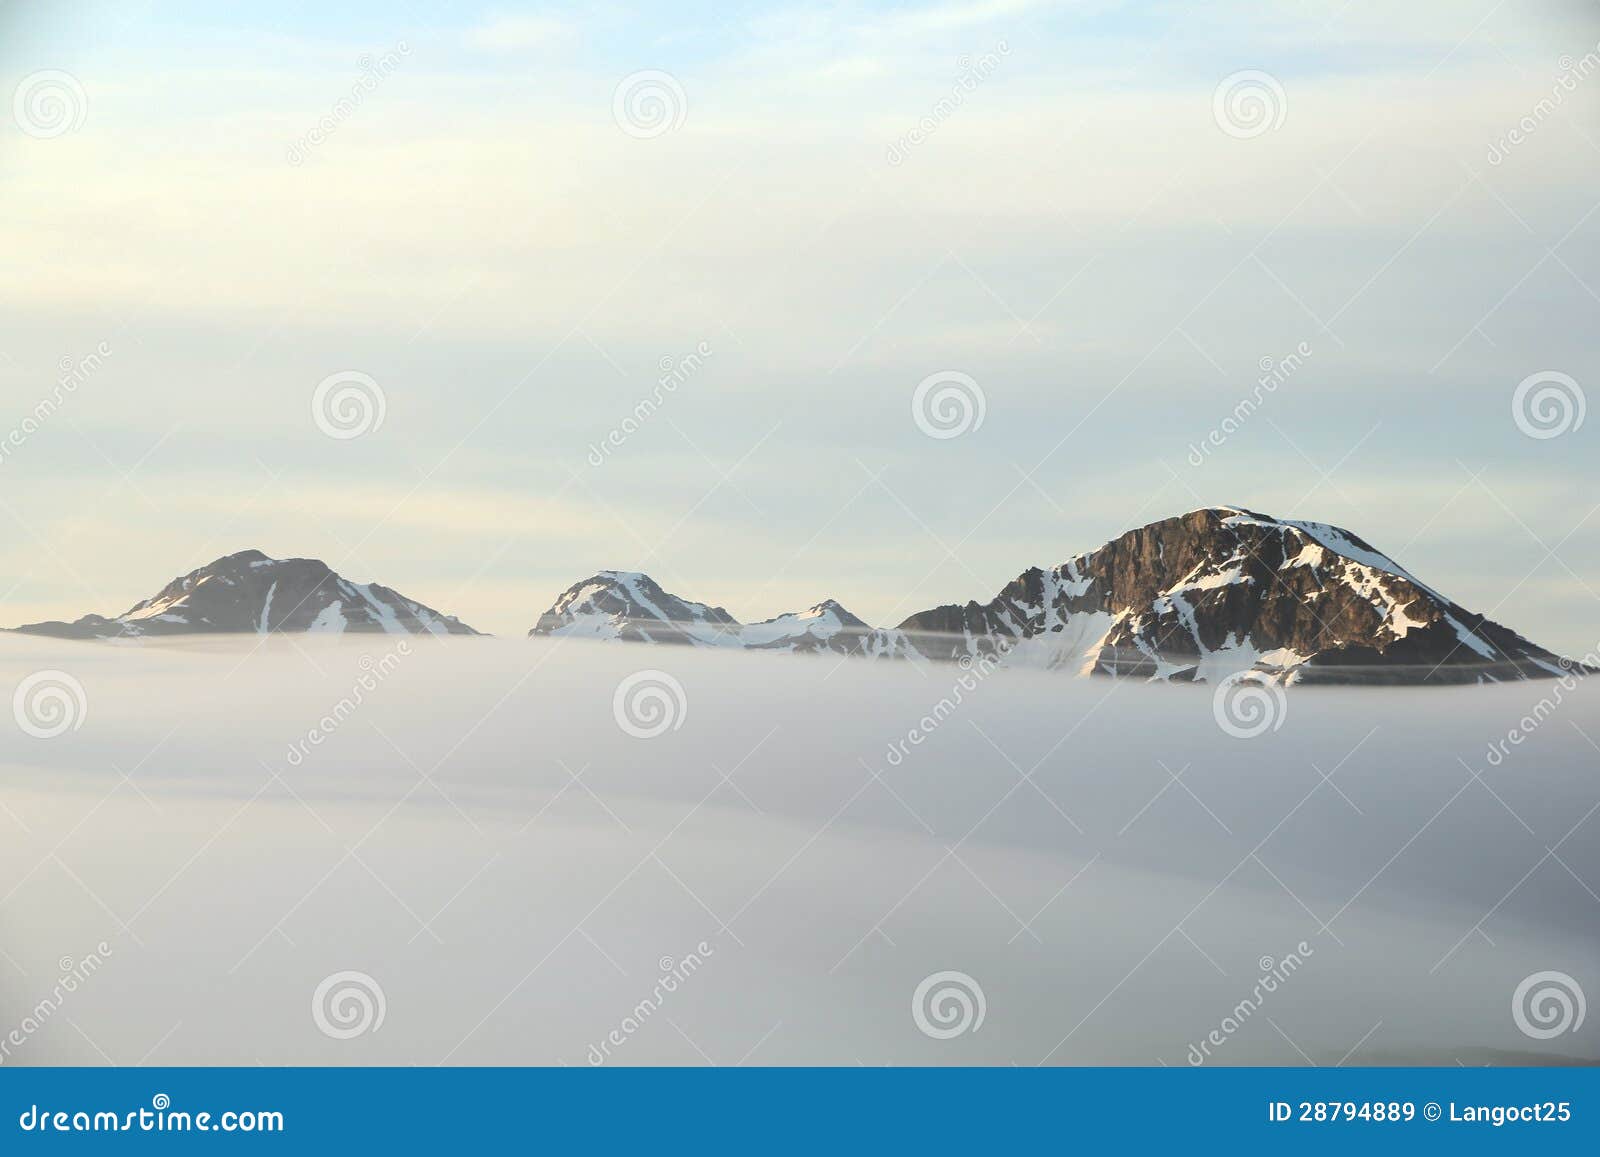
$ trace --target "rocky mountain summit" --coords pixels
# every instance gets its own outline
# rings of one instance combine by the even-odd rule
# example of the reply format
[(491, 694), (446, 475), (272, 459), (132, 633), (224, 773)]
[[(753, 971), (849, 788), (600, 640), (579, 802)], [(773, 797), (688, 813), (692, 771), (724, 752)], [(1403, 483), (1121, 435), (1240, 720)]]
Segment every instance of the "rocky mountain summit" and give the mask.
[(273, 559), (253, 549), (220, 558), (170, 582), (161, 591), (112, 619), (91, 613), (73, 622), (42, 622), (15, 628), (25, 633), (82, 639), (157, 636), (193, 633), (248, 633), (305, 632), (318, 633), (371, 632), (395, 634), (471, 635), (480, 633), (459, 621), (376, 583), (358, 584), (342, 578), (319, 559)]

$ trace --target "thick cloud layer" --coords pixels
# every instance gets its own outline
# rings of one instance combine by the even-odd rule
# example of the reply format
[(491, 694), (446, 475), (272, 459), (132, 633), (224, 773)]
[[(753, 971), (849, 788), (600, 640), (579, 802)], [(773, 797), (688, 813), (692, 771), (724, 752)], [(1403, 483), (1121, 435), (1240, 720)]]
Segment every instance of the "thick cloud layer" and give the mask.
[[(1525, 978), (1551, 971), (1600, 993), (1598, 706), (1592, 688), (1534, 685), (1415, 692), (1295, 689), (1283, 699), (1217, 705), (1211, 689), (1068, 680), (1040, 674), (533, 640), (366, 640), (243, 639), (133, 646), (0, 640), (0, 690), (21, 695), (0, 733), (0, 1036), (16, 1028), (3, 1063), (737, 1064), (1348, 1063), (1600, 1060), (1595, 1020), (1544, 1039), (1519, 1031), (1512, 998)], [(58, 977), (93, 955), (95, 965), (63, 992)]]

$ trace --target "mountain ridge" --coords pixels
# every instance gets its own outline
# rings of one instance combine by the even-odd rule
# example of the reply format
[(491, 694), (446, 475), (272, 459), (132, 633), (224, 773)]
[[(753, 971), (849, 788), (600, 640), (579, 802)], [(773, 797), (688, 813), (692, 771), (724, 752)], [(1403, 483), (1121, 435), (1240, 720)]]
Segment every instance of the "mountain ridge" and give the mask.
[[(1069, 670), (1073, 674), (1210, 682), (1241, 674), (1284, 682), (1450, 683), (1560, 677), (1572, 668), (1559, 656), (1445, 597), (1357, 535), (1331, 524), (1274, 518), (1242, 507), (1205, 507), (1147, 524), (1050, 568), (1028, 567), (986, 603), (945, 604), (914, 613), (892, 628), (828, 622), (821, 631), (801, 630), (801, 615), (778, 616), (794, 627), (766, 645), (745, 634), (764, 624), (740, 625), (723, 609), (672, 596), (638, 572), (600, 572), (571, 588), (541, 617), (529, 635), (582, 636), (623, 641), (847, 653), (867, 656), (968, 662), (1002, 653), (1007, 664)], [(691, 621), (716, 617), (715, 631), (685, 630), (665, 641), (649, 603), (610, 588), (620, 574), (631, 591), (646, 585)]]
[[(527, 635), (965, 664), (984, 659), (1085, 675), (1210, 683), (1240, 675), (1287, 683), (1452, 683), (1559, 677), (1595, 666), (1572, 663), (1454, 602), (1350, 531), (1326, 523), (1276, 518), (1237, 506), (1212, 506), (1150, 522), (1051, 567), (1029, 566), (986, 602), (948, 603), (915, 612), (893, 627), (873, 627), (832, 598), (757, 622), (741, 623), (723, 607), (672, 595), (642, 571), (603, 570), (569, 586), (538, 619)], [(67, 638), (102, 639), (205, 633), (359, 633), (480, 635), (465, 623), (377, 583), (352, 583), (315, 558), (276, 559), (248, 548), (178, 576), (119, 616), (25, 624), (14, 631)]]

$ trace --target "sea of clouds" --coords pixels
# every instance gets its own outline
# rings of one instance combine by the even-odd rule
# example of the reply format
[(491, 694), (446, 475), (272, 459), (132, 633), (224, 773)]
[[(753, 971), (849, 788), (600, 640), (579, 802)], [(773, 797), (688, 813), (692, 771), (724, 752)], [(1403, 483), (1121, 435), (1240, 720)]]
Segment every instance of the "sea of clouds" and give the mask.
[(1574, 681), (1443, 689), (1292, 689), (1242, 726), (1209, 687), (1148, 685), (1040, 673), (540, 640), (235, 638), (107, 645), (0, 636), (0, 899), (0, 1064), (1292, 1064), (1600, 1061), (1600, 1016), (1579, 1021), (1577, 1002), (1600, 986), (1600, 695)]

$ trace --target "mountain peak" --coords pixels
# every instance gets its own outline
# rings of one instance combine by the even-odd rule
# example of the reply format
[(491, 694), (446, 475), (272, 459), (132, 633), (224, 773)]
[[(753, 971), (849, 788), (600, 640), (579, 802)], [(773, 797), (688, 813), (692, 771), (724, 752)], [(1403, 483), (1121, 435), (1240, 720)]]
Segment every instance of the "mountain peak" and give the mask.
[(1050, 570), (1027, 570), (987, 604), (941, 607), (914, 615), (899, 626), (918, 650), (935, 658), (957, 659), (1005, 644), (1014, 661), (1069, 667), (1081, 673), (1212, 682), (1243, 671), (1286, 681), (1411, 683), (1492, 681), (1563, 674), (1558, 657), (1440, 595), (1359, 536), (1328, 523), (1278, 518), (1240, 507), (1207, 507), (1145, 525)]
[(836, 600), (829, 598), (811, 606), (805, 613), (811, 615), (834, 614), (857, 623), (861, 622)]
[(131, 637), (203, 633), (378, 632), (392, 634), (478, 635), (471, 627), (376, 583), (350, 583), (318, 559), (273, 559), (256, 549), (229, 554), (170, 581), (162, 590), (113, 619), (91, 614), (71, 623), (47, 622), (18, 627), (21, 632), (76, 638)]
[(667, 592), (649, 576), (638, 571), (604, 570), (569, 587), (540, 618), (529, 635), (569, 635), (629, 641), (693, 644), (714, 644), (719, 636), (739, 625), (723, 608), (685, 600)]
[(1187, 518), (1197, 514), (1210, 515), (1220, 520), (1225, 518), (1242, 516), (1272, 522), (1279, 521), (1272, 517), (1243, 506), (1227, 504), (1220, 504), (1195, 508), (1173, 517), (1180, 519)]
[(564, 590), (528, 633), (534, 636), (579, 637), (604, 640), (713, 647), (810, 652), (864, 653), (885, 647), (884, 632), (876, 632), (833, 599), (827, 599), (802, 612), (791, 612), (758, 623), (742, 624), (721, 607), (691, 601), (667, 592), (645, 574), (623, 571), (603, 571)]

